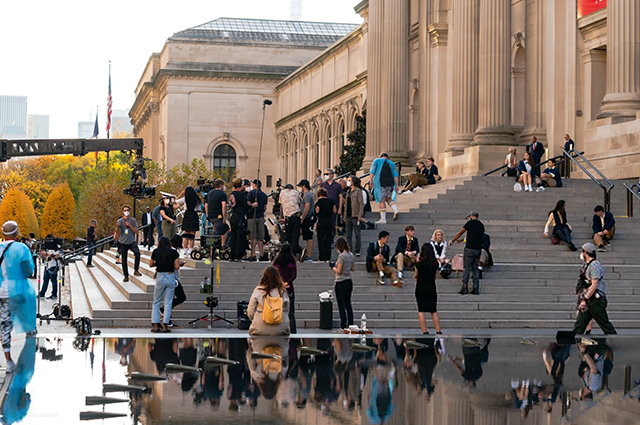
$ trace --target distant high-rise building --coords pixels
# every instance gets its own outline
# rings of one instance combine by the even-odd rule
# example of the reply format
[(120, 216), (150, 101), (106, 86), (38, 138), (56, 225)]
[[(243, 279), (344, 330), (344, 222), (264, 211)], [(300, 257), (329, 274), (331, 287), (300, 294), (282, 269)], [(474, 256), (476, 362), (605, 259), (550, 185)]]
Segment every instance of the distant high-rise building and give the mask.
[(87, 139), (92, 138), (94, 129), (95, 122), (93, 121), (86, 121), (84, 122), (78, 122), (78, 138), (85, 139)]
[(49, 115), (28, 115), (27, 137), (31, 139), (49, 139)]
[(302, 0), (291, 0), (290, 7), (290, 20), (297, 21), (301, 21), (302, 19)]
[(7, 139), (23, 139), (27, 137), (27, 96), (16, 96), (0, 95), (0, 137)]
[(133, 127), (130, 122), (129, 111), (128, 109), (126, 110), (113, 110), (112, 115), (112, 125), (111, 134), (114, 138), (117, 134), (125, 134), (130, 136), (128, 137), (132, 137), (133, 131)]

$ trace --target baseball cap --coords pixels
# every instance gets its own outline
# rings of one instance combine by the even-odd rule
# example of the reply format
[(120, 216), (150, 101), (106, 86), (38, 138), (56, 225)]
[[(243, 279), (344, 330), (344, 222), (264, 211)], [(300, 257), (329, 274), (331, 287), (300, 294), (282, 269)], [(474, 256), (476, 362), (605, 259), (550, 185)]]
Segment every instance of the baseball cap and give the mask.
[(597, 247), (592, 243), (584, 243), (586, 244), (582, 245), (582, 250), (583, 250), (589, 253), (594, 253), (597, 251)]
[(17, 222), (11, 220), (6, 222), (5, 222), (2, 227), (2, 233), (5, 235), (9, 236), (17, 234), (18, 230), (18, 226)]
[(242, 184), (244, 185), (242, 186), (249, 186), (251, 183), (248, 179), (244, 179)]
[(468, 219), (472, 216), (476, 217), (477, 219), (479, 216), (478, 212), (474, 211), (472, 211), (464, 218)]

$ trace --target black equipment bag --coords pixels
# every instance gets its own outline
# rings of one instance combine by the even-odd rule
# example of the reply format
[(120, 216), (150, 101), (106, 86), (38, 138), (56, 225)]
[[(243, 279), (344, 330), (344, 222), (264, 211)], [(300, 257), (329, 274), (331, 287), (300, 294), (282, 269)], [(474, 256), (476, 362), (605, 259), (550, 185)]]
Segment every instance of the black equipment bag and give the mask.
[(326, 301), (320, 301), (320, 316), (319, 325), (320, 329), (327, 330), (331, 330), (333, 327), (333, 302), (328, 300)]
[(61, 305), (57, 303), (56, 302), (53, 306), (53, 315), (57, 318), (67, 318), (71, 317), (71, 310), (69, 306), (67, 305)]
[(251, 320), (249, 318), (247, 314), (247, 310), (249, 303), (245, 301), (238, 301), (237, 304), (238, 329), (243, 330), (248, 330), (251, 324)]

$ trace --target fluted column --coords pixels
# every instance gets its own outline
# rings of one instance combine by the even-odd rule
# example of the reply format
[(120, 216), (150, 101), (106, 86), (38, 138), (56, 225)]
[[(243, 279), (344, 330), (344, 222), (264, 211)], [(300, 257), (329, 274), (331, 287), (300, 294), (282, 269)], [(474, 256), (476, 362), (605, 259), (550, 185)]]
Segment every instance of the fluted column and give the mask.
[(479, 21), (479, 0), (453, 0), (453, 26), (455, 33), (451, 35), (453, 53), (452, 60), (453, 83), (452, 87), (453, 97), (452, 134), (447, 147), (447, 151), (460, 151), (469, 146), (474, 138), (474, 134), (478, 126), (478, 43)]
[(374, 159), (378, 157), (381, 152), (380, 143), (382, 124), (382, 90), (383, 86), (382, 71), (384, 31), (384, 8), (385, 0), (369, 0), (368, 25), (367, 68), (367, 117), (366, 140), (366, 154), (363, 167), (368, 169)]
[(530, 144), (532, 135), (536, 137), (539, 142), (545, 144), (546, 140), (544, 97), (544, 62), (545, 52), (543, 44), (544, 33), (543, 20), (543, 8), (544, 0), (526, 0), (526, 28), (525, 35), (526, 39), (525, 60), (525, 119), (523, 131), (520, 138), (520, 144)]
[(607, 93), (602, 102), (601, 112), (597, 118), (603, 118), (612, 116), (629, 117), (636, 117), (637, 112), (640, 108), (640, 2), (636, 0), (610, 0), (607, 4)]
[(408, 0), (385, 0), (384, 19), (385, 44), (384, 48), (383, 75), (384, 84), (383, 99), (382, 135), (380, 149), (388, 152), (392, 160), (407, 159), (408, 95), (408, 24), (409, 19)]
[(474, 425), (507, 425), (507, 408), (490, 408), (474, 407)]
[(454, 384), (448, 383), (445, 388), (444, 394), (445, 396), (443, 402), (446, 419), (443, 423), (450, 424), (463, 424), (474, 425), (474, 412), (473, 407), (469, 399), (469, 394), (462, 391)]
[(510, 126), (510, 44), (511, 22), (511, 2), (503, 0), (480, 0), (480, 14), (479, 45), (479, 100), (478, 127), (475, 133), (474, 144), (494, 145), (509, 144), (513, 143), (513, 133)]

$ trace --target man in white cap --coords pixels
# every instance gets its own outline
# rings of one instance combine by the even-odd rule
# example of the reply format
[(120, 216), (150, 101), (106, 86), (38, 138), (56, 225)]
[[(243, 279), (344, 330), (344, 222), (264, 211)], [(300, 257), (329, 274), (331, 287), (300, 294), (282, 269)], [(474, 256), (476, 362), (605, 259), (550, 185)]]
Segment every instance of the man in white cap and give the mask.
[(32, 275), (34, 270), (34, 262), (28, 247), (24, 244), (16, 242), (19, 232), (18, 224), (14, 221), (6, 221), (1, 228), (5, 241), (0, 244), (0, 331), (3, 350), (7, 361), (7, 373), (12, 373), (15, 365), (11, 357), (11, 333), (14, 328), (14, 318), (16, 332), (34, 333), (36, 329), (36, 310), (35, 291), (28, 281), (28, 277)]

